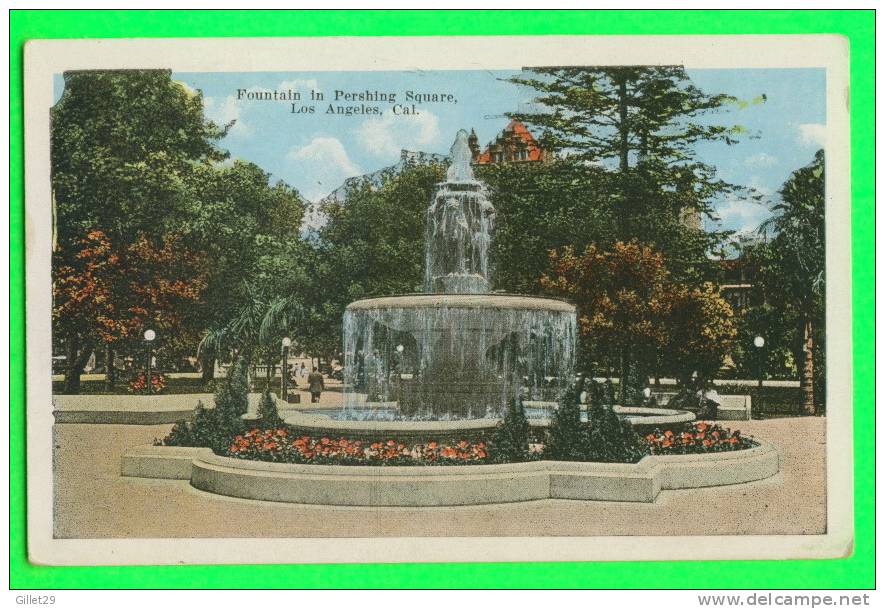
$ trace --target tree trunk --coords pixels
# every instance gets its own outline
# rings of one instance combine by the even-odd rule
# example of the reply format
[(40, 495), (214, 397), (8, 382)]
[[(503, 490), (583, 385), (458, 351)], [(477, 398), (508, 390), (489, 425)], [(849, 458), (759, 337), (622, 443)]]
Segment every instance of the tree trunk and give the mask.
[(214, 371), (216, 358), (212, 357), (202, 357), (200, 360), (202, 377), (201, 381), (203, 385), (207, 385), (214, 380)]
[(619, 120), (618, 127), (620, 140), (619, 145), (619, 165), (621, 188), (621, 199), (618, 211), (618, 238), (626, 241), (628, 211), (627, 206), (627, 172), (629, 168), (629, 135), (626, 75), (618, 82), (618, 102)]
[(112, 390), (116, 382), (115, 353), (115, 351), (111, 343), (106, 343), (105, 348), (105, 374), (106, 378), (105, 383), (107, 389)]
[(619, 369), (620, 367), (619, 373), (620, 377), (618, 390), (620, 406), (624, 406), (626, 403), (626, 391), (628, 370), (627, 369), (627, 348), (622, 348), (620, 354)]
[(267, 361), (266, 378), (266, 390), (270, 391), (271, 383), (275, 366), (275, 361), (273, 357), (269, 356)]
[(813, 327), (810, 318), (806, 317), (803, 324), (803, 356), (801, 360), (800, 385), (802, 396), (802, 410), (804, 414), (815, 415), (814, 390), (813, 335)]
[(79, 394), (81, 386), (81, 376), (83, 369), (92, 353), (91, 345), (81, 345), (81, 341), (79, 335), (75, 332), (70, 332), (67, 338), (66, 368), (65, 372), (64, 391), (67, 394)]

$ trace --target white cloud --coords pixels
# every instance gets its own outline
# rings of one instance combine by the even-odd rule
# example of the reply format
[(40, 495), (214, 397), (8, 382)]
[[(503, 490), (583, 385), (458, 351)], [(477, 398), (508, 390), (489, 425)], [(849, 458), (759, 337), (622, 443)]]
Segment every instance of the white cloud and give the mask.
[(309, 97), (310, 90), (320, 90), (316, 79), (295, 79), (281, 82), (278, 86), (278, 90), (285, 91), (290, 89), (302, 93), (302, 99)]
[(813, 145), (817, 147), (824, 147), (826, 144), (827, 134), (826, 125), (817, 123), (797, 124), (799, 141), (804, 145), (808, 146)]
[(744, 165), (753, 168), (760, 168), (771, 167), (775, 165), (779, 162), (778, 158), (765, 152), (760, 152), (755, 154), (751, 155), (744, 159)]
[(313, 138), (308, 144), (298, 147), (293, 147), (288, 153), (286, 158), (295, 164), (295, 171), (308, 178), (310, 185), (302, 187), (302, 194), (310, 200), (316, 200), (340, 186), (345, 178), (356, 176), (363, 174), (363, 170), (349, 158), (348, 154), (339, 140), (333, 137), (318, 136)]
[(242, 106), (234, 96), (228, 96), (219, 101), (216, 97), (206, 97), (203, 99), (204, 109), (206, 116), (220, 126), (226, 125), (232, 121), (236, 121), (228, 135), (232, 137), (247, 137), (253, 135), (254, 129), (242, 119)]
[(717, 205), (716, 214), (722, 224), (723, 228), (745, 234), (755, 231), (762, 222), (770, 216), (771, 212), (767, 206), (757, 201), (737, 198), (729, 198)]
[(431, 112), (422, 109), (419, 114), (411, 115), (395, 115), (389, 111), (385, 112), (381, 117), (368, 119), (359, 126), (356, 131), (357, 140), (365, 150), (380, 157), (398, 157), (402, 149), (426, 148), (437, 143), (440, 137), (439, 121), (437, 116)]

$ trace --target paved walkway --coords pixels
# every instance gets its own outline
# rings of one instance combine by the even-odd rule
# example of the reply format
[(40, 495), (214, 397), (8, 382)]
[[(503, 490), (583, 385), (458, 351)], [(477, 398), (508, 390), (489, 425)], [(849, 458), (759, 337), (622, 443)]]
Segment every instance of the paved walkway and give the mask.
[(227, 498), (198, 491), (184, 481), (133, 479), (120, 476), (120, 457), (125, 448), (149, 442), (166, 434), (170, 425), (148, 426), (57, 424), (54, 431), (56, 474), (55, 483), (56, 537), (65, 538), (124, 537), (292, 537), (614, 535), (811, 534), (825, 531), (825, 418), (802, 418), (728, 422), (732, 427), (777, 443), (784, 451), (783, 472), (767, 480), (744, 485), (681, 491), (663, 491), (654, 504), (553, 500), (485, 506), (434, 508), (353, 508), (294, 505)]

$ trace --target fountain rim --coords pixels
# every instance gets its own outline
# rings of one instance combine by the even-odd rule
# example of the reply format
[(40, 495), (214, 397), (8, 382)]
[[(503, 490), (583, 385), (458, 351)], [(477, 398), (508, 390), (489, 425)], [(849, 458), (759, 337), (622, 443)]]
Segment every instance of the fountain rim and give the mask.
[(509, 309), (572, 313), (576, 313), (576, 306), (567, 300), (553, 297), (494, 292), (475, 294), (453, 293), (438, 293), (418, 292), (420, 293), (399, 294), (367, 298), (354, 301), (347, 305), (346, 310), (350, 311), (404, 308), (412, 309), (445, 307), (450, 308), (484, 309)]

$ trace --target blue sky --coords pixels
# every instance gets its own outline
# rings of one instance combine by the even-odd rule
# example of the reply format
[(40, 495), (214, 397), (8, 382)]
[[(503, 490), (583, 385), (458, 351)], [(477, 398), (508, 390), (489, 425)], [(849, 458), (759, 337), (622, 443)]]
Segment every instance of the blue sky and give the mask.
[[(515, 71), (462, 71), (243, 73), (174, 73), (173, 78), (203, 92), (207, 115), (218, 122), (238, 121), (222, 144), (234, 157), (249, 160), (298, 189), (307, 199), (316, 200), (338, 187), (345, 178), (370, 172), (397, 162), (401, 149), (446, 153), (458, 128), (475, 129), (482, 145), (489, 141), (507, 124), (506, 112), (531, 107), (532, 91), (503, 81)], [(742, 107), (732, 106), (710, 118), (722, 124), (746, 126), (748, 133), (738, 145), (702, 144), (696, 149), (702, 160), (716, 166), (725, 180), (753, 187), (772, 197), (791, 171), (810, 162), (825, 138), (825, 71), (821, 69), (697, 69), (687, 71), (695, 84), (707, 93), (727, 93), (746, 101), (765, 93), (766, 102)], [(405, 92), (453, 94), (455, 102), (418, 104), (418, 115), (394, 115), (390, 102), (332, 101), (335, 90), (356, 93), (371, 91), (396, 94), (396, 104), (412, 105), (404, 99)], [(769, 213), (765, 207), (739, 198), (717, 203), (722, 229), (752, 231)], [(296, 105), (315, 105), (314, 114), (292, 114), (290, 101), (254, 101), (237, 94), (240, 89), (249, 91), (294, 90), (303, 97)], [(384, 112), (379, 116), (346, 116), (325, 114), (327, 104), (377, 106)], [(324, 93), (325, 101), (310, 102), (310, 89)], [(64, 83), (56, 78), (56, 96), (60, 96)]]

